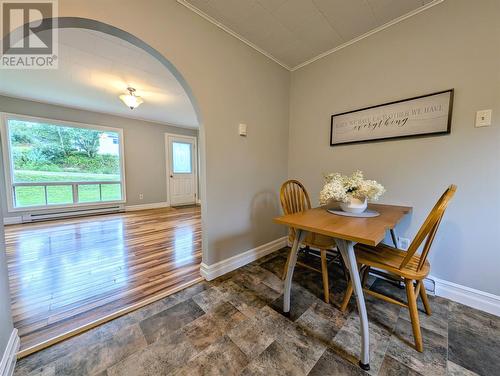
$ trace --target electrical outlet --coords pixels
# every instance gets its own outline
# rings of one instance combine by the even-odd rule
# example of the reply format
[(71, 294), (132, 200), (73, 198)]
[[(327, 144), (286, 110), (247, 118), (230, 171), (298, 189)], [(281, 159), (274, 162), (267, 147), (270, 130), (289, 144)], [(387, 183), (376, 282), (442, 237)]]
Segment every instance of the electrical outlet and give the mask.
[(140, 194), (139, 195), (139, 199), (142, 200), (143, 200), (144, 196), (142, 193)]
[(429, 278), (425, 278), (423, 282), (424, 284), (425, 290), (431, 295), (435, 295), (435, 281)]
[(403, 250), (408, 250), (408, 249), (410, 245), (410, 240), (408, 238), (398, 237), (399, 248)]
[(491, 125), (492, 114), (492, 110), (490, 108), (489, 110), (485, 110), (477, 111), (476, 116), (476, 118), (475, 127), (486, 127)]

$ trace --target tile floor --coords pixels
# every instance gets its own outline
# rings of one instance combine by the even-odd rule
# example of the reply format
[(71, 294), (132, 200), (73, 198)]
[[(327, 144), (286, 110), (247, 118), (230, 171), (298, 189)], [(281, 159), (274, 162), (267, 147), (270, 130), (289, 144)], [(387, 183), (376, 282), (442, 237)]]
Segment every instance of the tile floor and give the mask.
[[(332, 304), (328, 305), (321, 300), (322, 293), (320, 274), (297, 267), (292, 292), (292, 309), (289, 319), (280, 314), (282, 303), (282, 282), (280, 276), (285, 260), (286, 248), (211, 282), (198, 284), (106, 324), (19, 361), (14, 375), (97, 375), (102, 376), (175, 375), (360, 375), (366, 373), (356, 366), (359, 347), (358, 320), (353, 300), (348, 313), (343, 314), (336, 308), (341, 300), (345, 286), (341, 270), (335, 266), (331, 266)], [(399, 307), (367, 297), (371, 339), (371, 375), (500, 375), (500, 318), (464, 306), (441, 298), (431, 298), (433, 316), (420, 315), (425, 348), (423, 354), (414, 351), (411, 326), (407, 312)], [(388, 292), (400, 297), (405, 292), (381, 279), (371, 279), (371, 289)]]

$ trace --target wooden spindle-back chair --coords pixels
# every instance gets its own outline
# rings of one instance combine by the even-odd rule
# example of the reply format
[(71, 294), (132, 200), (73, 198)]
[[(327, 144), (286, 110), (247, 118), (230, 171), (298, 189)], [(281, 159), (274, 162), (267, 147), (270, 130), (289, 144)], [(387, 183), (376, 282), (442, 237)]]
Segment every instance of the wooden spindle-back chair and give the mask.
[[(437, 202), (429, 214), (407, 250), (405, 251), (382, 244), (375, 246), (358, 245), (355, 247), (357, 261), (360, 265), (361, 273), (366, 276), (371, 267), (382, 269), (393, 275), (399, 276), (406, 286), (407, 304), (369, 289), (363, 289), (366, 293), (394, 304), (409, 308), (416, 348), (420, 352), (424, 351), (420, 328), (417, 306), (417, 297), (421, 297), (426, 313), (430, 316), (431, 310), (423, 282), (430, 271), (430, 265), (427, 259), (434, 239), (447, 207), (458, 188), (454, 185), (450, 185)], [(352, 283), (349, 283), (341, 309), (345, 311), (353, 292)], [(422, 251), (418, 255), (417, 253), (423, 243)]]
[[(285, 215), (296, 213), (311, 209), (311, 204), (309, 196), (303, 184), (296, 180), (289, 180), (282, 184), (280, 192), (280, 199), (282, 208)], [(329, 303), (329, 283), (327, 263), (327, 250), (332, 250), (335, 246), (335, 241), (331, 238), (318, 234), (310, 233), (303, 242), (303, 246), (320, 249), (321, 263), (321, 270), (315, 268), (301, 262), (297, 262), (297, 264), (312, 270), (322, 273), (324, 296), (325, 302)], [(295, 239), (296, 233), (295, 229), (289, 228), (289, 242), (293, 243)], [(285, 279), (290, 256), (289, 254), (283, 273), (283, 279)]]

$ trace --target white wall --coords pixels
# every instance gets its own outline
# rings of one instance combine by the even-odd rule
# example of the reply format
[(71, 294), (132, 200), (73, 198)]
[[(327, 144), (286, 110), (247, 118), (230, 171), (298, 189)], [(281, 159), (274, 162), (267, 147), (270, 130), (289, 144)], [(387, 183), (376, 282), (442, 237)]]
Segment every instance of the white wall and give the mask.
[[(438, 197), (450, 183), (458, 184), (458, 191), (443, 221), (431, 254), (432, 274), (439, 278), (494, 294), (500, 295), (499, 269), (500, 265), (500, 47), (500, 0), (448, 0), (444, 3), (292, 73), (290, 113), (289, 176), (302, 179), (316, 200), (321, 189), (323, 172), (338, 171), (348, 173), (358, 168), (364, 170), (367, 177), (380, 181), (389, 190), (381, 202), (412, 205), (414, 213), (399, 226), (400, 235), (413, 236)], [(331, 114), (447, 89), (455, 88), (452, 134), (447, 136), (329, 147), (329, 138)], [(475, 111), (493, 108), (493, 125), (488, 128), (474, 128)]]
[[(165, 148), (164, 133), (171, 133), (194, 136), (198, 134), (197, 130), (187, 129), (117, 116), (47, 104), (0, 96), (0, 112), (14, 113), (38, 117), (119, 128), (123, 129), (124, 135), (124, 147), (127, 205), (139, 205), (153, 203), (161, 203), (167, 201)], [(8, 213), (6, 200), (3, 165), (0, 161), (0, 198), (3, 207), (4, 217), (21, 216), (23, 212)], [(138, 198), (141, 192), (144, 196), (142, 201)]]

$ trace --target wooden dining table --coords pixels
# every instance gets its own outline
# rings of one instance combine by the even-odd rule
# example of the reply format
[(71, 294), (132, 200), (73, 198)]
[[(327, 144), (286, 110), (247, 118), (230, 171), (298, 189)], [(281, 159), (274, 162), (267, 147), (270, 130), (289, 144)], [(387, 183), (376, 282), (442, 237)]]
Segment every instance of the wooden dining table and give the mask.
[(402, 218), (411, 211), (412, 207), (376, 204), (370, 204), (368, 208), (379, 213), (378, 217), (365, 218), (344, 216), (330, 213), (323, 207), (316, 208), (297, 213), (282, 216), (274, 218), (275, 223), (282, 224), (295, 229), (296, 234), (290, 254), (284, 288), (284, 300), (283, 311), (286, 313), (290, 311), (290, 297), (294, 268), (296, 264), (299, 247), (309, 233), (317, 233), (334, 238), (341, 255), (353, 281), (359, 315), (361, 332), (361, 347), (359, 364), (362, 369), (369, 370), (369, 333), (367, 312), (354, 247), (356, 243), (375, 246), (382, 242), (389, 230), (393, 240), (397, 245), (397, 236), (395, 232), (395, 227)]

